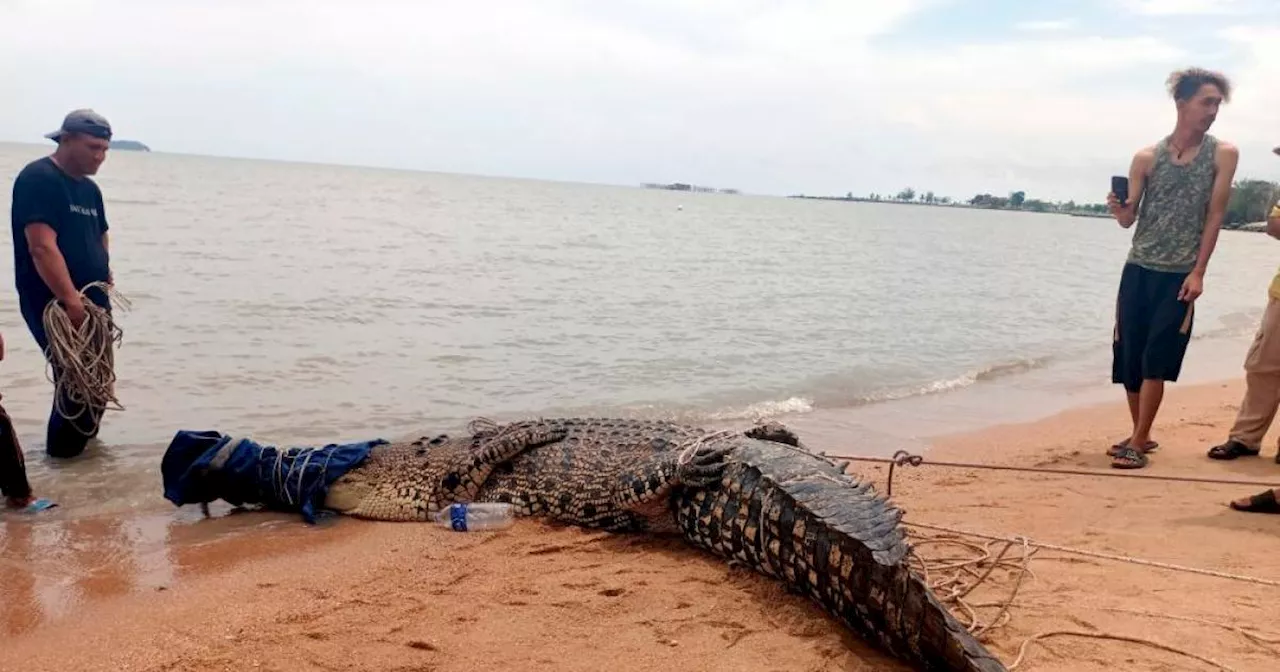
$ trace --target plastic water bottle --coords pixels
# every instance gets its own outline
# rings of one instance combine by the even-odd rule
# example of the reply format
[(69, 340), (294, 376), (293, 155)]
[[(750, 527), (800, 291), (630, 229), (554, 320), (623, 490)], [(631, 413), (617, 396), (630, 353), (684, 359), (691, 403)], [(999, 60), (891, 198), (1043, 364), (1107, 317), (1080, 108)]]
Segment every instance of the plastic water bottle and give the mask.
[(455, 503), (437, 512), (434, 516), (435, 523), (461, 532), (497, 530), (509, 528), (514, 524), (514, 507), (508, 503), (474, 502), (476, 503)]

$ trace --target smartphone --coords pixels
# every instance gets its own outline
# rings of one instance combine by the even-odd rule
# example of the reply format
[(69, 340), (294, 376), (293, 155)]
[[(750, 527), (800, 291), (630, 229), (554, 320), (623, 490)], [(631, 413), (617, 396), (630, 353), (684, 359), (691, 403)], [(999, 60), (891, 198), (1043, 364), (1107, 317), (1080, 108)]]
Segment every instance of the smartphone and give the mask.
[(1111, 176), (1111, 192), (1114, 193), (1122, 206), (1127, 206), (1129, 198), (1129, 179), (1125, 176)]

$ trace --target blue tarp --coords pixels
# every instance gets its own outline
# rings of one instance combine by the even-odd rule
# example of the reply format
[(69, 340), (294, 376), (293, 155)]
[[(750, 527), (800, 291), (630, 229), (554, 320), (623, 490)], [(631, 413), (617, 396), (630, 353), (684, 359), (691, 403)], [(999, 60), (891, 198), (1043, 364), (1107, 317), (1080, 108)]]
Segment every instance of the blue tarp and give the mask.
[(308, 523), (314, 523), (317, 508), (322, 505), (330, 485), (349, 470), (362, 462), (374, 446), (388, 443), (381, 439), (345, 444), (329, 444), (322, 447), (300, 447), (284, 449), (263, 445), (248, 439), (239, 439), (213, 431), (180, 430), (175, 435), (162, 459), (161, 468), (165, 498), (177, 506), (223, 499), (233, 505), (257, 504), (279, 510), (299, 511)]

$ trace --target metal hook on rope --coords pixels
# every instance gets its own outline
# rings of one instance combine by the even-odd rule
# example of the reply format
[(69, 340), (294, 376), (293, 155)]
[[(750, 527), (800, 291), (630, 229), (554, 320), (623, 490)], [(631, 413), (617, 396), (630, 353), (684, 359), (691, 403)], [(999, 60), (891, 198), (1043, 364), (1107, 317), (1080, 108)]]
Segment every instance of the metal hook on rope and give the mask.
[(894, 471), (895, 467), (899, 465), (908, 465), (918, 467), (923, 463), (923, 457), (919, 455), (913, 454), (905, 450), (898, 450), (893, 456), (889, 466), (886, 496), (892, 496), (892, 490)]

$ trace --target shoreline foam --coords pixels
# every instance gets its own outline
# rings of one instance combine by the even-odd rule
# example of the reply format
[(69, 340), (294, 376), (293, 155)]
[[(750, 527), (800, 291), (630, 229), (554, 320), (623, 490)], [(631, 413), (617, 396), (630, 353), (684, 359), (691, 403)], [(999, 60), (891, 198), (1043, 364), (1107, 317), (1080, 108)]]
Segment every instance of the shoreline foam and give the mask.
[[(850, 670), (895, 668), (802, 598), (787, 595), (772, 581), (672, 542), (620, 537), (527, 521), (511, 531), (489, 536), (463, 535), (412, 524), (379, 524), (345, 519), (311, 529), (292, 517), (265, 516), (273, 529), (219, 537), (185, 525), (192, 542), (175, 538), (167, 551), (175, 568), (171, 580), (147, 589), (80, 601), (74, 612), (11, 637), (0, 650), (0, 669), (80, 669), (215, 670), (398, 669), (663, 670), (676, 666), (713, 670)], [(925, 522), (1261, 577), (1280, 576), (1280, 557), (1274, 553), (1280, 518), (1231, 512), (1224, 504), (1252, 490), (1229, 486), (930, 467), (898, 470), (893, 495), (911, 522)], [(1189, 648), (1240, 670), (1270, 669), (1275, 654), (1222, 627), (1116, 611), (1122, 609), (1257, 627), (1278, 638), (1276, 588), (1043, 551), (1030, 564), (1036, 576), (1021, 585), (1008, 627), (995, 630), (991, 647), (1009, 664), (1025, 637), (1046, 630), (1095, 628)], [(1028, 423), (998, 425), (932, 440), (929, 457), (962, 461), (1108, 471), (1105, 449), (1128, 430), (1127, 411), (1120, 402), (1076, 408)], [(1226, 432), (1243, 387), (1236, 381), (1170, 388), (1154, 435), (1163, 445), (1144, 474), (1280, 481), (1272, 437), (1262, 459), (1220, 463), (1203, 455)], [(1066, 637), (1031, 645), (1025, 670), (1199, 669), (1175, 655), (1134, 644)], [(976, 601), (1004, 599), (1012, 586), (989, 583), (978, 590)], [(856, 463), (853, 468), (883, 488), (885, 467)], [(22, 574), (9, 555), (1, 585), (9, 591)], [(110, 558), (104, 558), (94, 581), (111, 584)], [(248, 524), (232, 516), (212, 521), (225, 530)], [(10, 608), (2, 620), (11, 626), (24, 616)]]

